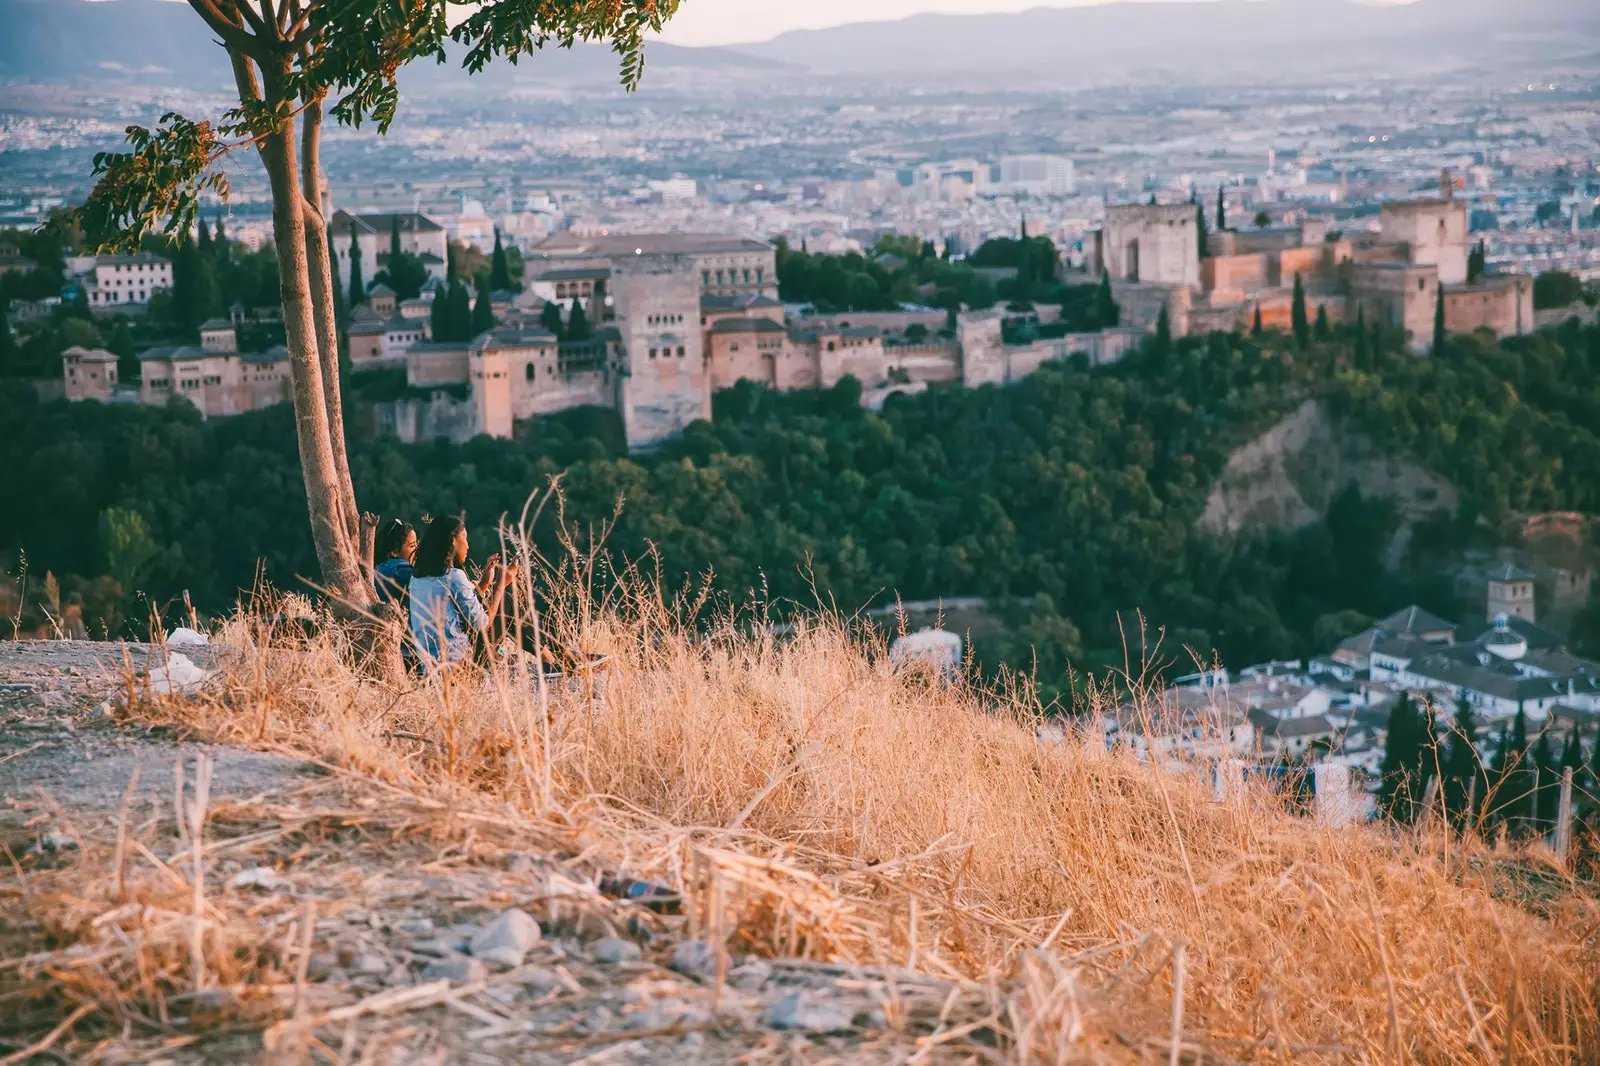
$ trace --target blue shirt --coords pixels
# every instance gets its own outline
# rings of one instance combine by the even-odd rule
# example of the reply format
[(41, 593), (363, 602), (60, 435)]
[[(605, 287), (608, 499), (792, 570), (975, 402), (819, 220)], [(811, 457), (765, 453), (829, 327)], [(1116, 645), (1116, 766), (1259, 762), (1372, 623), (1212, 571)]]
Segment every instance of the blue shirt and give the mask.
[(437, 664), (451, 664), (468, 659), (471, 653), (467, 627), (481, 631), (487, 628), (490, 619), (465, 571), (454, 567), (441, 577), (412, 577), (409, 584), (410, 602), (410, 631), (424, 672)]
[(405, 559), (396, 557), (378, 564), (375, 568), (377, 594), (381, 603), (400, 602), (403, 606), (407, 589), (412, 576), (413, 564)]

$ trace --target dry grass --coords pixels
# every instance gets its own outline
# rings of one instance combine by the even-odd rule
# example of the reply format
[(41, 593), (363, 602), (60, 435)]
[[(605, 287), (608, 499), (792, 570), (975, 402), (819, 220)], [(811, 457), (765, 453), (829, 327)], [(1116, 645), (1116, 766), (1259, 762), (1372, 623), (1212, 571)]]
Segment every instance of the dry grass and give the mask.
[(775, 638), (756, 616), (714, 611), (703, 601), (665, 600), (637, 573), (601, 581), (591, 558), (576, 552), (554, 567), (529, 559), (545, 611), (519, 616), (526, 643), (556, 649), (556, 658), (608, 657), (603, 667), (543, 684), (520, 663), (477, 677), (411, 687), (363, 678), (333, 637), (285, 648), (254, 612), (223, 627), (224, 683), (200, 701), (136, 703), (134, 713), (177, 719), (215, 738), (308, 754), (404, 794), (569, 852), (594, 865), (671, 885), (689, 899), (692, 930), (743, 949), (915, 971), (981, 991), (994, 1014), (981, 1020), (1011, 1062), (1059, 1062), (1117, 1045), (1167, 1062), (1175, 1029), (1186, 1061), (1570, 1063), (1600, 1057), (1596, 903), (1578, 884), (1538, 915), (1489, 890), (1482, 846), (1437, 835), (1399, 837), (1376, 828), (1332, 830), (1292, 816), (1265, 793), (1215, 803), (1208, 783), (1081, 740), (1041, 744), (1025, 701), (892, 670), (880, 642), (822, 614)]

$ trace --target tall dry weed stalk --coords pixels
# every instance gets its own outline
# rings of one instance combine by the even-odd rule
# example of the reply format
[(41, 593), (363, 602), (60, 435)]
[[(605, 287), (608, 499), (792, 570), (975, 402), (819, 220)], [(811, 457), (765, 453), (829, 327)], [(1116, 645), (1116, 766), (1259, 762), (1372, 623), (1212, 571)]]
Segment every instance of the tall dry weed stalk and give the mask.
[(292, 749), (449, 804), (511, 807), (630, 875), (670, 883), (729, 948), (888, 964), (974, 982), (1016, 981), (1015, 1027), (1042, 1062), (1089, 1031), (1131, 1039), (1195, 1040), (1253, 1061), (1592, 1063), (1599, 1055), (1595, 904), (1577, 885), (1539, 914), (1491, 891), (1484, 849), (1376, 828), (1326, 828), (1290, 814), (1277, 797), (1247, 789), (1218, 804), (1207, 780), (1106, 747), (1095, 730), (1041, 741), (1036, 704), (891, 666), (881, 637), (828, 609), (775, 618), (760, 600), (732, 606), (701, 588), (665, 589), (648, 565), (612, 565), (601, 532), (548, 558), (533, 547), (528, 514), (503, 530), (504, 550), (522, 566), (506, 640), (520, 650), (484, 673), (380, 683), (353, 669), (336, 633), (307, 640), (278, 628), (268, 601), (224, 625), (225, 682), (213, 697), (167, 709), (220, 737)]

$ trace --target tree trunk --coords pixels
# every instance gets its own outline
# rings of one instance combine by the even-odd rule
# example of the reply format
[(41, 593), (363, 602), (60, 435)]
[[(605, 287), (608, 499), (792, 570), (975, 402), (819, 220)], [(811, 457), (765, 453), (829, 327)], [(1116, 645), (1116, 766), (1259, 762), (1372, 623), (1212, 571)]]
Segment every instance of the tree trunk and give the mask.
[(350, 538), (359, 535), (359, 514), (350, 472), (343, 428), (338, 350), (338, 334), (334, 303), (330, 243), (327, 231), (328, 220), (323, 216), (321, 195), (320, 136), (323, 117), (323, 103), (319, 100), (305, 110), (303, 118), (300, 167), (302, 176), (302, 190), (307, 204), (315, 208), (315, 215), (307, 213), (306, 238), (309, 278), (320, 356), (322, 387), (333, 455), (340, 483), (343, 516)]
[[(278, 256), (283, 316), (289, 353), (298, 445), (315, 547), (327, 590), (350, 606), (366, 607), (372, 600), (357, 557), (354, 530), (346, 524), (342, 485), (333, 450), (307, 256), (304, 206), (298, 176), (293, 117), (284, 117), (259, 146), (273, 195), (273, 233)], [(261, 67), (267, 107), (277, 109), (286, 98), (285, 83), (289, 70), (286, 61), (280, 68), (266, 63)], [(247, 86), (240, 84), (241, 99), (248, 105)]]

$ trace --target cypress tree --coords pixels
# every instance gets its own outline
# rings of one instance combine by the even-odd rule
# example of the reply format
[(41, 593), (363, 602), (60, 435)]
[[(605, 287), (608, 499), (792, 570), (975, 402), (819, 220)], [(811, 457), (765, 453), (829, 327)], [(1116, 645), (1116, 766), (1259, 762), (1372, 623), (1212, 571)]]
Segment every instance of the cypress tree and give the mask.
[(362, 273), (361, 253), (355, 221), (352, 219), (350, 227), (350, 275), (348, 289), (348, 298), (352, 307), (366, 303), (367, 293)]
[[(331, 269), (333, 296), (336, 323), (342, 327), (347, 322), (349, 309), (342, 279), (337, 269)], [(331, 224), (327, 228), (326, 238), (327, 246), (331, 256), (334, 246), (334, 239)]]
[(1199, 258), (1203, 259), (1209, 257), (1207, 221), (1203, 206), (1192, 193), (1191, 200), (1195, 203), (1197, 216), (1197, 253)]
[(19, 352), (8, 321), (8, 311), (9, 299), (0, 294), (0, 377), (14, 376)]
[(107, 344), (107, 349), (118, 357), (118, 378), (122, 383), (140, 379), (140, 363), (136, 356), (134, 342), (126, 320), (119, 316)]
[(472, 334), (476, 336), (493, 328), (495, 324), (488, 273), (480, 271), (475, 278), (476, 296), (471, 312)]
[(214, 252), (221, 262), (226, 263), (231, 259), (231, 246), (226, 235), (223, 218), (220, 214), (216, 217), (212, 243)]
[(1264, 333), (1261, 310), (1259, 304), (1257, 304), (1254, 311), (1252, 328), (1251, 332), (1253, 336), (1259, 336)]
[(1468, 796), (1476, 791), (1475, 800), (1482, 801), (1482, 786), (1474, 790), (1471, 785), (1480, 773), (1479, 758), (1476, 748), (1476, 726), (1470, 706), (1465, 700), (1458, 700), (1454, 719), (1444, 758), (1444, 794), (1446, 806), (1451, 813), (1470, 817), (1473, 812), (1467, 809)]
[(1444, 287), (1441, 282), (1438, 286), (1434, 321), (1432, 350), (1434, 355), (1443, 355), (1446, 340)]
[(1291, 315), (1293, 336), (1298, 347), (1302, 350), (1308, 347), (1310, 337), (1309, 324), (1305, 300), (1305, 293), (1301, 275), (1297, 272), (1294, 280)]
[(1380, 803), (1386, 815), (1397, 820), (1408, 821), (1412, 818), (1410, 799), (1414, 793), (1415, 779), (1421, 767), (1423, 735), (1420, 718), (1408, 694), (1403, 693), (1390, 709), (1381, 772)]
[(1539, 833), (1547, 832), (1554, 824), (1559, 796), (1561, 766), (1550, 746), (1548, 730), (1541, 730), (1535, 743), (1532, 754), (1532, 765), (1537, 771), (1537, 784), (1531, 806), (1532, 828)]
[(447, 251), (446, 260), (447, 264), (446, 283), (447, 287), (453, 287), (457, 280), (456, 258), (454, 245), (447, 243)]
[(1501, 815), (1515, 830), (1525, 828), (1533, 811), (1533, 775), (1530, 746), (1527, 737), (1526, 717), (1520, 707), (1514, 719), (1506, 756), (1506, 762), (1502, 779)]
[(391, 217), (391, 230), (389, 254), (391, 258), (398, 257), (402, 252), (399, 218), (396, 215)]
[(471, 299), (466, 286), (458, 278), (449, 289), (449, 299), (448, 314), (453, 332), (452, 340), (458, 342), (470, 340), (474, 335), (472, 328), (473, 322)]
[(454, 324), (451, 318), (451, 308), (448, 289), (440, 288), (435, 290), (430, 309), (430, 321), (432, 340), (439, 343), (447, 343), (456, 340)]
[(575, 341), (585, 340), (589, 338), (590, 332), (586, 315), (578, 298), (574, 297), (570, 311), (568, 315), (567, 326), (568, 339)]
[(1101, 281), (1097, 297), (1096, 316), (1100, 329), (1115, 328), (1120, 323), (1120, 309), (1114, 299), (1108, 271), (1103, 268)]
[(1364, 371), (1370, 368), (1370, 357), (1367, 330), (1364, 314), (1364, 307), (1358, 305), (1358, 314), (1356, 323), (1353, 350), (1353, 362), (1356, 369)]
[(1218, 232), (1226, 232), (1228, 228), (1226, 220), (1226, 205), (1225, 201), (1224, 188), (1219, 185), (1217, 197), (1216, 216), (1216, 228)]
[(489, 286), (492, 291), (509, 291), (512, 285), (507, 257), (502, 242), (500, 231), (496, 228), (494, 232), (495, 237), (490, 269)]
[(541, 311), (541, 325), (560, 340), (565, 338), (565, 327), (559, 302), (552, 300), (546, 302)]
[(1319, 304), (1313, 334), (1318, 341), (1327, 341), (1331, 335), (1331, 329), (1325, 305)]
[(187, 334), (195, 330), (204, 318), (201, 306), (200, 257), (191, 232), (185, 231), (178, 243), (172, 266), (173, 282), (171, 296), (173, 323), (179, 330)]
[(202, 255), (209, 254), (211, 247), (211, 234), (202, 216), (198, 221), (198, 229), (197, 246)]
[(1156, 366), (1164, 369), (1171, 353), (1172, 345), (1170, 323), (1167, 306), (1163, 304), (1159, 313), (1152, 348), (1152, 352)]

